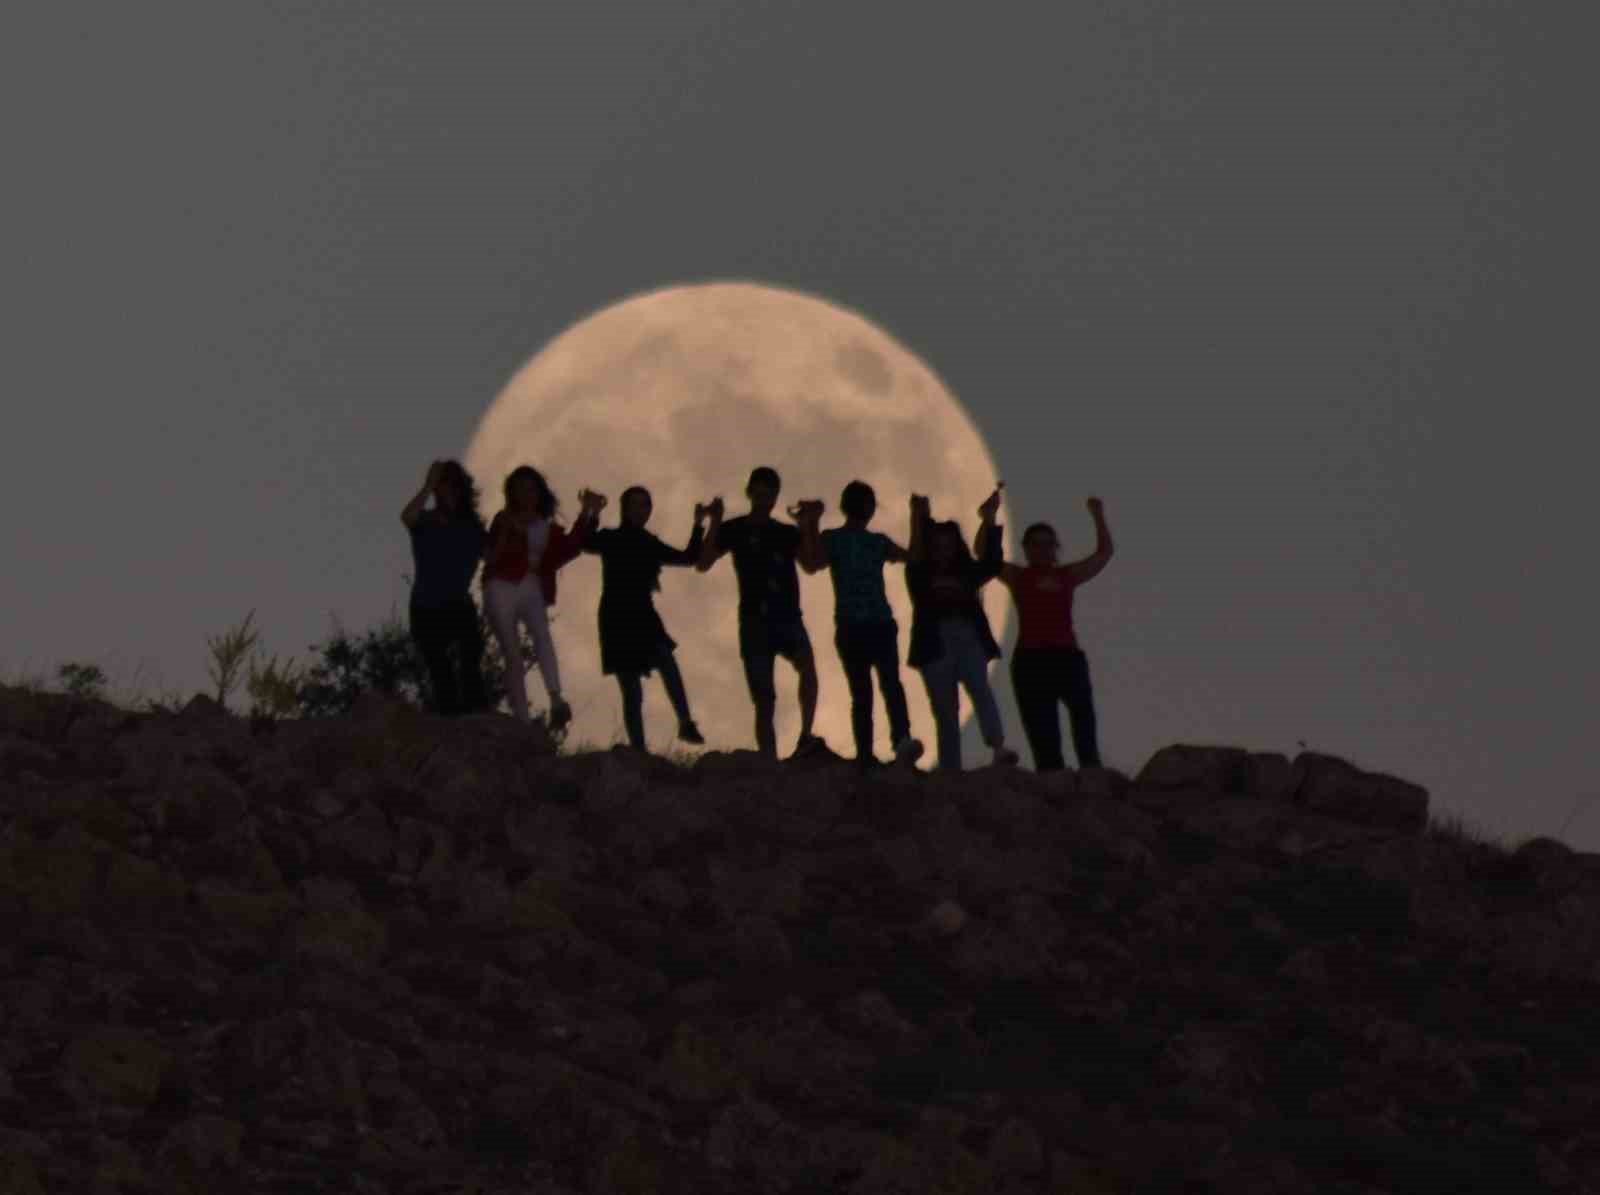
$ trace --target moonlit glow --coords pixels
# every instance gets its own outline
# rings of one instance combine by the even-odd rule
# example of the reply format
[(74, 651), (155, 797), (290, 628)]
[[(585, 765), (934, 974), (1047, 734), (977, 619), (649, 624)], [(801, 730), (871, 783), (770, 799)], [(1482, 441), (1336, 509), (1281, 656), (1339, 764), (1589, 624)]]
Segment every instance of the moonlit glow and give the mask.
[[(855, 477), (873, 484), (880, 504), (872, 527), (906, 543), (910, 493), (930, 494), (935, 518), (958, 518), (970, 539), (978, 506), (1000, 475), (984, 443), (960, 404), (928, 366), (881, 329), (857, 314), (805, 294), (742, 282), (672, 287), (630, 298), (585, 319), (552, 341), (519, 371), (484, 414), (464, 461), (483, 488), (486, 517), (501, 507), (500, 484), (512, 468), (526, 461), (546, 473), (570, 522), (580, 487), (595, 488), (612, 498), (602, 522), (614, 525), (623, 488), (642, 483), (654, 496), (651, 530), (675, 547), (688, 541), (695, 502), (722, 495), (730, 518), (748, 509), (742, 492), (751, 467), (769, 463), (783, 475), (780, 509), (805, 496), (826, 501), (825, 528), (839, 524), (838, 493)], [(752, 715), (737, 650), (737, 594), (731, 559), (724, 557), (710, 573), (665, 569), (656, 603), (674, 639), (696, 717), (712, 748), (753, 747)], [(553, 624), (567, 696), (575, 715), (569, 741), (603, 746), (624, 740), (616, 681), (600, 673), (596, 612), (600, 586), (599, 561), (586, 555), (561, 571)], [(821, 689), (817, 729), (835, 751), (852, 755), (848, 694), (833, 644), (833, 592), (824, 572), (801, 578), (803, 611), (818, 661)], [(652, 750), (671, 750), (676, 726), (658, 681), (646, 681), (645, 727)], [(779, 754), (791, 750), (799, 727), (793, 671), (781, 659), (777, 664)], [(919, 674), (903, 668), (915, 733), (932, 748), (933, 728)], [(900, 624), (902, 661), (909, 637), (910, 607), (900, 566), (888, 566), (885, 585)], [(997, 636), (1004, 636), (1010, 602), (998, 584), (989, 586), (985, 602)], [(886, 719), (879, 699), (875, 719), (878, 754), (888, 755)], [(530, 701), (538, 710), (544, 695), (535, 671), (530, 677)]]

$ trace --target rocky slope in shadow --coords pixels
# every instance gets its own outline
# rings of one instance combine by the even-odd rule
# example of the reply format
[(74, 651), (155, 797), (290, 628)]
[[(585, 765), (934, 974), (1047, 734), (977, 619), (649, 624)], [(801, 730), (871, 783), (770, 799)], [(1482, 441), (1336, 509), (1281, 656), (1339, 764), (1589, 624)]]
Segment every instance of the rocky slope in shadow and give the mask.
[(1329, 758), (1176, 747), (1158, 753), (1138, 776), (980, 771), (949, 777), (712, 753), (687, 768), (621, 751), (561, 757), (537, 731), (494, 716), (449, 722), (376, 703), (345, 719), (251, 727), (199, 699), (179, 715), (132, 715), (94, 704), (0, 689), (0, 1107), (0, 1192), (739, 1193), (1499, 1192), (1600, 1190), (1600, 859), (1542, 839), (1511, 853), (1426, 829), (1426, 793)]

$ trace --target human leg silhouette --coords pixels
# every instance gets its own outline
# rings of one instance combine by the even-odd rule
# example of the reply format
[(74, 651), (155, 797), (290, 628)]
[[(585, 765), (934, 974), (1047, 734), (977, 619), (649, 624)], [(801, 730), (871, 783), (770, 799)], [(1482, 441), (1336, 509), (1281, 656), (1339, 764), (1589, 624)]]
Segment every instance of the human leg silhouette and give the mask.
[(1101, 767), (1097, 736), (1097, 721), (1087, 658), (1081, 650), (1074, 650), (1066, 654), (1061, 672), (1060, 691), (1062, 701), (1067, 707), (1076, 757), (1080, 768)]
[(1014, 695), (1037, 772), (1060, 770), (1065, 767), (1061, 742), (1058, 698), (1061, 693), (1057, 669), (1046, 652), (1035, 648), (1017, 648), (1013, 654), (1011, 668)]

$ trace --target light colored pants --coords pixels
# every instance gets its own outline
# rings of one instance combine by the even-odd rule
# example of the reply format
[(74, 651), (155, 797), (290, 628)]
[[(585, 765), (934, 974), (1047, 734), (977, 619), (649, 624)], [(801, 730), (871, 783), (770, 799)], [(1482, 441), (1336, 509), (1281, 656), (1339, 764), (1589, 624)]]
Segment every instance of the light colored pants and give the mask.
[(997, 703), (987, 675), (989, 662), (972, 621), (967, 618), (943, 618), (937, 626), (943, 651), (939, 657), (924, 664), (921, 670), (936, 726), (939, 769), (958, 769), (962, 768), (958, 686), (965, 689), (973, 705), (985, 743), (994, 748), (1004, 743), (1003, 727)]
[(530, 573), (514, 584), (497, 578), (488, 580), (484, 588), (486, 614), (500, 646), (505, 665), (505, 680), (508, 699), (515, 717), (527, 721), (530, 717), (526, 690), (525, 671), (517, 624), (519, 619), (527, 628), (535, 649), (541, 676), (552, 703), (559, 701), (561, 692), (558, 659), (549, 626), (548, 613), (538, 576)]

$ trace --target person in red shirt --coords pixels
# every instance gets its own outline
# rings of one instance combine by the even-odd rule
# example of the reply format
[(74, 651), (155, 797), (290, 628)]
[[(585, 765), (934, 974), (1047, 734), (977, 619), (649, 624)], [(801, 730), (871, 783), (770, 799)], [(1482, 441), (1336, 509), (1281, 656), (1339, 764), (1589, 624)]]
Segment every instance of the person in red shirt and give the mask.
[(483, 586), (486, 614), (501, 648), (505, 666), (506, 695), (514, 716), (526, 722), (530, 717), (518, 622), (527, 627), (550, 701), (548, 724), (553, 731), (565, 727), (573, 715), (562, 695), (557, 654), (549, 628), (548, 609), (556, 603), (556, 571), (578, 556), (588, 535), (593, 532), (607, 499), (584, 489), (580, 494), (580, 515), (571, 532), (555, 521), (557, 500), (542, 474), (525, 464), (511, 471), (504, 483), (505, 506), (490, 523), (484, 563)]
[(1034, 523), (1025, 530), (1022, 543), (1027, 565), (1003, 564), (1000, 576), (1015, 600), (1020, 627), (1011, 665), (1014, 695), (1038, 772), (1064, 769), (1058, 705), (1066, 705), (1079, 767), (1100, 767), (1096, 720), (1087, 660), (1075, 636), (1072, 614), (1076, 588), (1099, 574), (1113, 555), (1113, 544), (1100, 499), (1091, 496), (1086, 503), (1097, 533), (1094, 553), (1071, 564), (1058, 564), (1059, 540), (1049, 523)]

